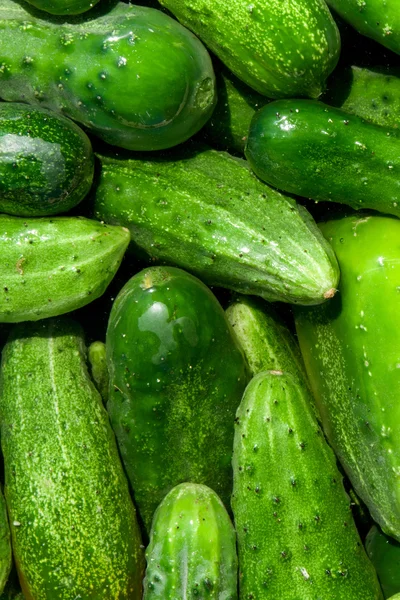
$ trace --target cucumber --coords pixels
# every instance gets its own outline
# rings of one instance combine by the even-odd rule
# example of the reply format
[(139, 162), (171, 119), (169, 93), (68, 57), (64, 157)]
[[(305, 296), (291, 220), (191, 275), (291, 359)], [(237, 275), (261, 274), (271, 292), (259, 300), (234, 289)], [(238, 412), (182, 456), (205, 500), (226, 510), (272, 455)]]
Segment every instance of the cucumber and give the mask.
[(0, 489), (0, 595), (2, 594), (11, 571), (12, 562), (11, 537), (7, 514), (7, 509), (3, 493)]
[(375, 524), (370, 530), (367, 536), (365, 544), (367, 553), (377, 572), (384, 594), (384, 598), (389, 598), (393, 595), (400, 592), (400, 544), (393, 539), (383, 533)]
[(84, 132), (71, 121), (47, 110), (16, 103), (0, 103), (0, 212), (22, 216), (38, 216), (53, 215), (68, 211), (79, 203), (89, 191), (92, 183), (94, 170), (94, 158), (90, 141)]
[(204, 47), (195, 36), (170, 17), (158, 10), (118, 2), (104, 14), (90, 13), (89, 19), (84, 15), (70, 23), (61, 18), (48, 20), (45, 14), (24, 9), (17, 0), (2, 0), (0, 19), (0, 97), (7, 101), (20, 101), (49, 108), (70, 117), (110, 144), (136, 150), (156, 150), (173, 146), (185, 141), (200, 129), (211, 115), (216, 99), (214, 74), (210, 57)]
[(147, 567), (144, 583), (144, 600), (175, 600), (179, 598), (195, 598), (199, 600), (237, 600), (237, 572), (236, 535), (226, 509), (215, 492), (206, 486), (197, 484), (183, 483), (172, 489), (157, 508), (153, 521), (149, 545), (146, 551)]
[(39, 9), (55, 15), (71, 15), (80, 14), (91, 9), (100, 0), (26, 0), (30, 4)]
[(397, 393), (400, 385), (400, 325), (393, 317), (400, 310), (398, 244), (400, 236), (400, 221), (389, 217), (364, 215), (344, 218), (324, 223), (321, 228), (337, 255), (341, 271), (339, 294), (324, 308), (296, 310), (296, 326), (303, 358), (320, 412), (324, 429), (356, 492), (368, 507), (373, 518), (387, 534), (400, 540), (400, 410)]
[(108, 393), (109, 379), (106, 358), (106, 347), (104, 343), (100, 341), (95, 341), (89, 346), (88, 353), (88, 358), (91, 368), (91, 375), (96, 387), (105, 402), (107, 399)]
[(393, 129), (377, 126), (349, 113), (312, 100), (285, 100), (269, 104), (259, 111), (252, 120), (246, 152), (246, 156), (256, 174), (264, 181), (284, 191), (316, 200), (332, 201), (346, 204), (357, 210), (367, 208), (390, 214), (400, 216), (400, 192), (398, 171), (400, 167), (400, 133)]
[(171, 267), (155, 267), (142, 271), (130, 279), (117, 296), (111, 311), (106, 338), (108, 368), (110, 376), (109, 397), (107, 407), (125, 467), (133, 489), (136, 506), (148, 532), (155, 509), (170, 489), (180, 483), (189, 482), (209, 485), (228, 506), (232, 483), (231, 461), (235, 413), (247, 382), (246, 363), (221, 306), (210, 290), (196, 278), (182, 270)]
[(24, 600), (24, 597), (22, 593), (15, 567), (13, 567), (4, 589), (0, 596), (0, 600)]
[(103, 221), (128, 227), (132, 234), (133, 250), (145, 251), (151, 260), (174, 265), (190, 271), (210, 285), (222, 286), (247, 294), (259, 295), (267, 299), (311, 304), (321, 302), (334, 295), (339, 275), (335, 257), (307, 211), (290, 198), (281, 195), (258, 181), (244, 161), (199, 145), (194, 145), (148, 161), (143, 156), (119, 159), (100, 156), (101, 172), (93, 207), (94, 216)]
[(124, 228), (105, 225), (95, 221), (79, 217), (65, 217), (26, 219), (4, 215), (0, 215), (0, 254), (2, 258), (0, 265), (0, 322), (8, 322), (33, 321), (59, 315), (82, 307), (102, 295), (118, 269), (130, 239), (129, 232)]
[(338, 60), (340, 51), (340, 38), (338, 30), (325, 3), (318, 0), (292, 0), (286, 3), (279, 0), (254, 0), (249, 4), (248, 0), (238, 0), (234, 2), (223, 0), (160, 0), (160, 3), (173, 13), (181, 23), (193, 31), (222, 61), (239, 79), (260, 93), (271, 98), (298, 96), (318, 97), (324, 87), (326, 78), (334, 69)]
[(65, 318), (30, 324), (24, 323), (13, 328), (2, 355), (0, 386), (1, 441), (5, 464), (5, 494), (11, 526), (14, 556), (23, 592), (27, 600), (67, 600), (81, 597), (93, 600), (140, 600), (144, 562), (142, 554), (140, 536), (135, 513), (111, 428), (99, 394), (90, 380), (85, 363), (86, 354), (82, 330), (77, 324)]
[(365, 553), (351, 513), (349, 498), (345, 492), (333, 452), (326, 443), (313, 412), (311, 396), (301, 377), (279, 371), (264, 371), (255, 376), (247, 387), (237, 414), (233, 456), (234, 484), (232, 504), (238, 541), (240, 596), (243, 600), (266, 598), (288, 600), (382, 600), (382, 595), (375, 572)]

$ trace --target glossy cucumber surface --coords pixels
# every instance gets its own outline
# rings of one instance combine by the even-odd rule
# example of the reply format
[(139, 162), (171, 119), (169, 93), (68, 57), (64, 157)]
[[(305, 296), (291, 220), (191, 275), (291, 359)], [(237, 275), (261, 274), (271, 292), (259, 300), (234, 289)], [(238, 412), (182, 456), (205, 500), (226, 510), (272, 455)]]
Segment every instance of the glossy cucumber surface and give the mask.
[(26, 0), (27, 2), (39, 9), (55, 15), (71, 15), (80, 14), (90, 10), (93, 6), (99, 2), (99, 0)]
[(375, 524), (368, 533), (365, 544), (367, 553), (377, 572), (384, 594), (384, 598), (389, 598), (393, 595), (400, 592), (400, 543), (390, 537), (385, 535)]

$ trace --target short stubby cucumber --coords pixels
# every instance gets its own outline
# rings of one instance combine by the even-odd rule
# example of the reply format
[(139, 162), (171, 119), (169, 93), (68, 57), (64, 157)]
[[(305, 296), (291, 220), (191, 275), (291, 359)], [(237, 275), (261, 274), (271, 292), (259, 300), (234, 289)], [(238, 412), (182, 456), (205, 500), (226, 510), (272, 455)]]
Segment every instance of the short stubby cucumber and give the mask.
[(214, 70), (207, 50), (193, 34), (162, 11), (118, 2), (105, 14), (77, 17), (71, 23), (60, 17), (47, 20), (45, 13), (33, 14), (15, 0), (2, 0), (0, 19), (0, 97), (7, 101), (19, 101), (46, 107), (70, 117), (110, 144), (136, 150), (156, 150), (177, 145), (195, 134), (210, 117), (216, 101)]
[(19, 217), (0, 215), (0, 254), (2, 258), (0, 262), (0, 322), (34, 321), (63, 314), (84, 306), (102, 295), (118, 269), (130, 239), (129, 231), (121, 227), (107, 226), (96, 221), (79, 217), (63, 217), (26, 219)]
[(385, 535), (378, 527), (374, 525), (367, 535), (365, 544), (367, 553), (377, 572), (384, 594), (384, 598), (389, 598), (393, 595), (400, 592), (400, 543), (390, 537)]
[(106, 360), (106, 344), (100, 341), (95, 341), (88, 347), (88, 358), (91, 368), (91, 375), (94, 382), (104, 401), (107, 401), (109, 381), (108, 370)]
[(144, 583), (144, 600), (171, 600), (191, 598), (198, 600), (237, 600), (237, 572), (236, 535), (229, 516), (223, 504), (215, 492), (206, 486), (198, 484), (182, 483), (171, 490), (158, 507), (153, 520), (149, 545), (146, 551), (147, 567)]
[(15, 561), (24, 595), (27, 600), (71, 600), (77, 598), (96, 600), (141, 600), (144, 560), (136, 515), (110, 424), (99, 394), (91, 381), (86, 368), (86, 351), (82, 330), (76, 323), (64, 318), (14, 326), (2, 355), (0, 386), (1, 442), (5, 465), (5, 494), (10, 520)]
[(208, 284), (226, 287), (246, 294), (259, 295), (267, 299), (306, 304), (323, 302), (334, 294), (339, 275), (336, 259), (329, 245), (320, 233), (309, 213), (291, 198), (282, 195), (260, 182), (253, 174), (245, 161), (203, 146), (194, 145), (167, 155), (146, 160), (143, 156), (128, 158), (100, 157), (101, 172), (94, 202), (94, 216), (107, 223), (124, 225), (131, 230), (133, 243), (131, 249), (145, 251), (152, 260), (180, 267), (193, 273)]
[(29, 3), (39, 9), (55, 15), (74, 15), (83, 13), (91, 9), (100, 0), (25, 0)]
[(284, 191), (318, 201), (331, 201), (346, 204), (357, 210), (369, 208), (381, 212), (400, 216), (400, 193), (399, 182), (400, 160), (400, 134), (397, 130), (378, 126), (352, 114), (316, 101), (308, 100), (284, 100), (268, 104), (255, 115), (251, 124), (246, 151), (246, 156), (256, 174), (264, 181)]
[(12, 561), (11, 538), (6, 505), (2, 490), (0, 490), (0, 597), (5, 587), (12, 567)]
[(247, 387), (237, 414), (233, 456), (234, 484), (232, 504), (238, 541), (240, 596), (244, 600), (255, 599), (315, 600), (320, 598), (332, 600), (382, 600), (382, 595), (375, 571), (364, 550), (350, 510), (350, 500), (345, 492), (334, 454), (326, 442), (313, 411), (310, 393), (300, 377), (278, 371), (266, 371), (255, 376)]
[(399, 255), (400, 221), (395, 218), (363, 214), (330, 221), (321, 225), (322, 231), (330, 242), (337, 255), (341, 271), (341, 281), (338, 294), (326, 307), (296, 310), (296, 327), (303, 357), (326, 434), (359, 497), (365, 502), (373, 518), (385, 532), (400, 541), (400, 405), (398, 400), (400, 388), (400, 322), (394, 317), (400, 310), (400, 270)]
[(0, 103), (0, 212), (22, 216), (38, 216), (53, 215), (66, 212), (75, 206), (86, 196), (92, 184), (94, 168), (94, 158), (90, 141), (86, 134), (70, 120), (45, 109), (17, 103)]
[(248, 380), (246, 363), (222, 308), (214, 295), (201, 281), (182, 270), (170, 267), (152, 267), (141, 272), (130, 279), (117, 296), (110, 315), (106, 338), (107, 360), (110, 377), (109, 397), (107, 406), (128, 476), (132, 485), (136, 505), (148, 531), (156, 508), (170, 489), (180, 483), (189, 482), (209, 485), (228, 506), (232, 483), (231, 462), (235, 413)]
[(237, 0), (228, 2), (224, 0), (160, 0), (160, 3), (171, 11), (181, 23), (193, 31), (222, 61), (231, 71), (245, 83), (260, 93), (271, 98), (291, 97), (295, 96), (318, 97), (324, 87), (326, 78), (334, 69), (338, 60), (340, 51), (340, 36), (334, 21), (325, 3), (320, 0), (293, 0), (286, 2), (279, 0)]

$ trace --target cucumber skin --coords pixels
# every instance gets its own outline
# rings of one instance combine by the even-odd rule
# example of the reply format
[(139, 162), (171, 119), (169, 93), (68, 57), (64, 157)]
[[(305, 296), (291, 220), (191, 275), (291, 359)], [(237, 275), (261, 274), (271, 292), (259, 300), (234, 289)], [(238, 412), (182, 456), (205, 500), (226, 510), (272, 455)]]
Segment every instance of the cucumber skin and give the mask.
[(2, 257), (0, 264), (0, 322), (8, 322), (33, 321), (63, 314), (84, 306), (102, 295), (118, 269), (130, 239), (129, 232), (123, 228), (103, 225), (96, 221), (78, 217), (63, 217), (28, 219), (4, 215), (0, 215), (0, 253)]
[(235, 413), (248, 379), (246, 363), (221, 306), (210, 290), (196, 278), (181, 270), (170, 267), (154, 267), (140, 272), (128, 281), (115, 300), (110, 316), (106, 339), (108, 368), (110, 377), (109, 397), (107, 407), (128, 477), (131, 483), (137, 508), (148, 532), (155, 509), (171, 488), (182, 482), (202, 483), (214, 489), (225, 505), (229, 504), (232, 482), (231, 461)]
[(303, 309), (296, 311), (296, 328), (303, 357), (326, 434), (359, 497), (365, 502), (373, 518), (385, 532), (400, 541), (400, 487), (398, 474), (400, 461), (400, 414), (397, 391), (400, 385), (399, 352), (400, 331), (393, 316), (400, 309), (398, 251), (400, 224), (396, 219), (380, 216), (353, 216), (324, 224), (320, 227), (337, 254), (341, 270), (339, 293), (326, 307), (311, 310)]
[(89, 138), (77, 125), (65, 118), (45, 109), (16, 103), (0, 103), (0, 212), (21, 216), (38, 216), (53, 215), (66, 212), (78, 204), (90, 190), (94, 172), (94, 156)]
[(400, 194), (398, 182), (400, 143), (400, 133), (396, 130), (380, 127), (351, 114), (315, 101), (305, 100), (285, 100), (271, 103), (259, 111), (252, 120), (246, 152), (246, 156), (256, 174), (264, 181), (284, 191), (319, 201), (332, 201), (346, 204), (357, 210), (366, 208), (400, 216)]
[(149, 545), (146, 551), (147, 568), (144, 583), (144, 593), (143, 600), (174, 600), (191, 596), (199, 600), (237, 600), (237, 572), (236, 535), (228, 514), (223, 504), (215, 492), (206, 486), (197, 484), (183, 483), (172, 489), (157, 508), (152, 525)]
[(85, 364), (86, 352), (81, 328), (71, 321), (59, 319), (35, 324), (22, 324), (13, 328), (2, 355), (0, 408), (1, 414), (1, 441), (5, 464), (5, 495), (11, 523), (14, 556), (23, 592), (27, 600), (68, 600), (80, 595), (86, 599), (140, 600), (144, 563), (135, 513), (111, 428), (99, 395), (89, 377)]
[(91, 375), (97, 389), (102, 397), (103, 401), (106, 402), (108, 395), (109, 379), (106, 356), (106, 344), (100, 341), (95, 341), (88, 347), (88, 358), (91, 368)]
[(284, 598), (288, 600), (327, 598), (338, 600), (382, 600), (382, 595), (374, 570), (365, 553), (351, 514), (349, 498), (343, 488), (341, 475), (337, 468), (334, 454), (325, 441), (311, 407), (312, 399), (302, 380), (291, 374), (268, 370), (255, 376), (247, 387), (237, 414), (233, 457), (234, 483), (232, 503), (238, 540), (240, 596), (243, 600), (262, 598)]
[(209, 118), (216, 102), (215, 81), (211, 60), (205, 48), (195, 36), (167, 15), (154, 9), (118, 3), (104, 15), (78, 18), (69, 23), (62, 19), (45, 20), (45, 13), (24, 10), (20, 5), (12, 0), (2, 0), (2, 11), (0, 21), (0, 97), (7, 101), (20, 101), (49, 108), (70, 117), (110, 144), (136, 150), (156, 150), (170, 147), (185, 141), (200, 129)]
[(41, 10), (42, 10), (54, 15), (74, 15), (83, 13), (91, 9), (100, 0), (26, 0), (30, 4)]
[(257, 180), (245, 161), (203, 146), (194, 145), (148, 161), (143, 156), (117, 159), (100, 156), (101, 172), (93, 207), (94, 216), (107, 223), (124, 225), (131, 231), (134, 251), (145, 251), (151, 260), (174, 265), (191, 272), (208, 284), (230, 288), (242, 293), (259, 295), (267, 299), (308, 304), (323, 302), (337, 285), (339, 274), (335, 257), (329, 245), (320, 233), (308, 212), (291, 198), (283, 196)]
[(0, 490), (0, 597), (4, 589), (11, 571), (12, 565), (12, 560), (11, 537), (7, 514), (7, 509), (2, 490)]
[(333, 71), (339, 58), (340, 48), (340, 36), (335, 23), (325, 3), (318, 0), (292, 0), (290, 5), (279, 0), (255, 0), (250, 4), (245, 0), (239, 0), (228, 3), (223, 0), (161, 0), (161, 4), (169, 10), (187, 27), (193, 31), (222, 61), (238, 78), (258, 92), (271, 98), (302, 96), (318, 97), (323, 89), (326, 77)]
[(379, 528), (374, 525), (370, 530), (366, 538), (365, 544), (367, 553), (377, 572), (385, 598), (389, 598), (393, 595), (400, 592), (400, 544), (390, 537), (383, 534)]

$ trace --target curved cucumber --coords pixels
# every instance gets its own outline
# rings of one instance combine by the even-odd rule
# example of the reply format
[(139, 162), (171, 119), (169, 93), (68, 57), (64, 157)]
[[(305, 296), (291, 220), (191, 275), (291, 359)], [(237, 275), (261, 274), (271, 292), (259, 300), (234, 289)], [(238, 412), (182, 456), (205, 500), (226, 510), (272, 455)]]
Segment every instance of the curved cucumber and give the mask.
[(368, 533), (365, 544), (367, 553), (377, 572), (384, 594), (384, 598), (389, 598), (393, 595), (400, 592), (400, 544), (390, 537), (385, 535), (375, 524)]
[(100, 1), (98, 0), (26, 0), (27, 2), (39, 9), (55, 15), (73, 15), (80, 14), (89, 10)]
[(0, 408), (1, 414), (1, 440), (5, 463), (5, 493), (12, 531), (13, 549), (22, 589), (27, 600), (63, 600), (80, 597), (95, 600), (140, 600), (144, 562), (142, 554), (140, 536), (135, 513), (111, 428), (99, 394), (90, 380), (85, 363), (85, 349), (82, 331), (74, 322), (59, 319), (42, 321), (38, 324), (21, 324), (13, 329), (2, 355)]
[(47, 110), (16, 103), (0, 103), (0, 212), (22, 216), (44, 216), (66, 212), (75, 206), (86, 196), (92, 184), (94, 168), (94, 160), (90, 140), (82, 130), (71, 121)]
[(233, 437), (233, 424), (236, 410), (247, 382), (246, 364), (223, 310), (212, 292), (196, 278), (181, 270), (169, 267), (153, 267), (139, 273), (129, 280), (119, 294), (113, 305), (107, 331), (107, 359), (110, 377), (110, 392), (107, 406), (128, 476), (131, 482), (138, 510), (148, 531), (156, 507), (172, 487), (183, 482), (203, 483), (214, 489), (228, 506), (232, 485), (231, 460)]
[(195, 146), (172, 153), (166, 158), (157, 157), (150, 160), (100, 157), (102, 169), (94, 203), (94, 215), (107, 223), (124, 225), (130, 229), (135, 249), (144, 250), (151, 259), (175, 265), (192, 272), (208, 284), (226, 287), (247, 294), (259, 295), (267, 299), (312, 304), (322, 302), (334, 294), (339, 275), (335, 257), (329, 245), (320, 233), (309, 213), (292, 199), (284, 196), (264, 185), (253, 175), (246, 162), (202, 146)]
[(355, 209), (370, 208), (381, 212), (400, 216), (400, 194), (398, 172), (400, 168), (400, 133), (395, 130), (377, 126), (351, 114), (315, 101), (305, 100), (286, 100), (269, 104), (259, 111), (252, 120), (246, 152), (246, 156), (256, 174), (263, 180), (279, 189), (315, 200), (324, 200), (344, 203)]
[(201, 600), (237, 600), (237, 572), (236, 535), (226, 509), (215, 492), (206, 486), (197, 484), (184, 483), (172, 489), (157, 508), (153, 521), (150, 538), (150, 543), (146, 551), (147, 567), (144, 583), (144, 600), (172, 600), (191, 597)]
[(96, 341), (91, 344), (88, 349), (88, 358), (91, 368), (91, 372), (92, 378), (96, 386), (104, 401), (107, 401), (109, 382), (109, 378), (106, 359), (106, 347), (104, 343), (100, 341)]
[(393, 317), (400, 309), (399, 279), (400, 275), (399, 254), (400, 220), (379, 216), (352, 216), (323, 224), (321, 228), (337, 255), (341, 271), (339, 295), (323, 308), (297, 310), (296, 327), (305, 364), (321, 415), (324, 429), (356, 492), (368, 507), (373, 518), (385, 532), (400, 540), (400, 406), (398, 400), (400, 385), (400, 324)]
[(195, 36), (166, 14), (154, 9), (118, 3), (104, 15), (76, 18), (71, 24), (61, 19), (46, 20), (44, 13), (32, 14), (14, 0), (2, 0), (0, 19), (0, 97), (8, 101), (20, 101), (49, 108), (70, 117), (110, 144), (136, 150), (154, 150), (171, 147), (185, 141), (200, 129), (211, 115), (216, 100), (214, 74), (210, 58), (205, 48)]
[(107, 226), (96, 221), (78, 217), (64, 217), (29, 219), (0, 215), (0, 254), (3, 258), (0, 262), (0, 322), (34, 321), (72, 311), (89, 303), (102, 295), (118, 269), (130, 239), (129, 233), (126, 229), (119, 227)]
[(237, 413), (233, 460), (234, 484), (232, 503), (238, 540), (240, 595), (242, 599), (277, 598), (311, 600), (326, 598), (338, 600), (382, 600), (382, 595), (375, 572), (365, 553), (350, 511), (349, 499), (343, 488), (341, 475), (337, 468), (335, 456), (325, 440), (313, 412), (311, 395), (301, 378), (278, 371), (269, 371), (258, 374), (248, 385)]

